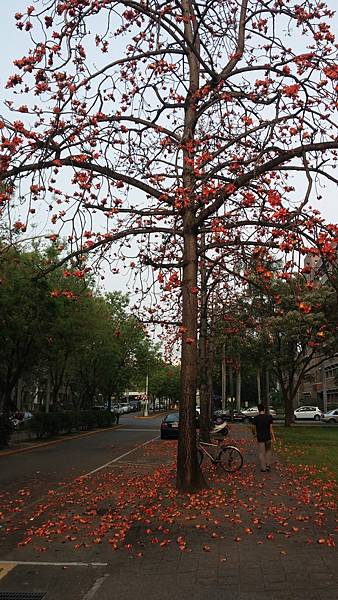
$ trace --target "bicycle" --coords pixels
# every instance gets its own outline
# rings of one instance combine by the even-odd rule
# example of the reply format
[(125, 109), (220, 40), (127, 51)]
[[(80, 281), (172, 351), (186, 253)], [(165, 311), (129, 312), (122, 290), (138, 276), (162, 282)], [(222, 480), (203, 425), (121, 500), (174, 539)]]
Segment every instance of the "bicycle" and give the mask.
[[(239, 449), (231, 445), (226, 445), (220, 446), (217, 444), (206, 442), (198, 440), (197, 445), (197, 451), (198, 463), (201, 467), (205, 454), (209, 457), (212, 463), (221, 466), (227, 473), (233, 473), (241, 469), (243, 462), (243, 457)], [(207, 446), (211, 450), (211, 454), (208, 450)]]

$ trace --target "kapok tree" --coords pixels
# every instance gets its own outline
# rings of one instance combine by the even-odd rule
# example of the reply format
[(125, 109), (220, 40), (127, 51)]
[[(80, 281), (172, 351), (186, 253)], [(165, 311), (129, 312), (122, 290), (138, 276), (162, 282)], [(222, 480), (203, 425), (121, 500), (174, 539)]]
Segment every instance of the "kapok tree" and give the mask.
[[(1, 122), (1, 171), (5, 186), (0, 198), (4, 207), (12, 206), (10, 198), (14, 185), (23, 210), (21, 218), (12, 219), (15, 232), (26, 230), (35, 214), (48, 214), (52, 239), (60, 233), (66, 234), (73, 246), (70, 257), (80, 260), (88, 251), (98, 257), (112, 249), (112, 256), (125, 255), (132, 240), (140, 240), (139, 257), (159, 266), (165, 260), (167, 245), (181, 265), (181, 274), (168, 274), (168, 284), (180, 286), (182, 303), (181, 400), (181, 424), (178, 448), (177, 489), (193, 491), (204, 485), (195, 457), (195, 415), (198, 289), (197, 281), (199, 236), (205, 232), (218, 232), (218, 244), (226, 244), (229, 237), (242, 241), (264, 238), (268, 224), (273, 228), (275, 243), (284, 243), (284, 234), (306, 209), (316, 179), (325, 177), (337, 182), (329, 168), (335, 163), (338, 144), (331, 111), (336, 107), (338, 71), (336, 42), (329, 26), (334, 13), (323, 2), (286, 0), (231, 0), (202, 3), (191, 0), (137, 2), (133, 0), (40, 0), (15, 16), (18, 28), (31, 35), (31, 52), (14, 63), (17, 69), (6, 85), (11, 95)], [(305, 229), (313, 227), (312, 217), (303, 220)], [(304, 176), (295, 182), (290, 176), (295, 173)]]

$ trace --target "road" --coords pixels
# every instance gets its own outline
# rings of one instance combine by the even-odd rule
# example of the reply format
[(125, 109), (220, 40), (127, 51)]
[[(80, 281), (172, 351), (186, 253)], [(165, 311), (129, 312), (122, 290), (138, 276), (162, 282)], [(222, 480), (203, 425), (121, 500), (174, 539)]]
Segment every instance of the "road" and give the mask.
[[(160, 417), (143, 419), (134, 414), (121, 416), (119, 426), (109, 430), (91, 432), (87, 435), (83, 435), (55, 440), (51, 444), (33, 448), (27, 451), (8, 455), (0, 455), (0, 512), (21, 497), (25, 499), (25, 508), (29, 508), (38, 503), (42, 503), (51, 491), (56, 491), (61, 489), (78, 477), (92, 473), (100, 469), (109, 463), (130, 453), (130, 461), (141, 445), (159, 436), (159, 429)], [(10, 545), (16, 543), (14, 538), (12, 543), (8, 536), (4, 537), (0, 518), (0, 536), (1, 542), (0, 561), (10, 549)]]
[(160, 417), (148, 419), (140, 419), (135, 414), (121, 416), (119, 425), (114, 429), (92, 432), (88, 435), (59, 440), (55, 443), (8, 456), (0, 456), (0, 487), (1, 493), (7, 492), (13, 495), (28, 485), (31, 489), (32, 500), (48, 492), (49, 489), (64, 485), (79, 476), (87, 474), (141, 444), (159, 435), (159, 429)]
[[(71, 550), (73, 544), (68, 546), (53, 544), (47, 558), (38, 554), (34, 548), (34, 543), (20, 550), (18, 545), (28, 527), (26, 515), (30, 515), (39, 506), (47, 506), (51, 494), (64, 493), (76, 478), (95, 472), (105, 471), (105, 466), (120, 461), (136, 462), (144, 444), (159, 437), (160, 415), (143, 419), (140, 415), (131, 414), (121, 416), (119, 425), (109, 430), (92, 432), (85, 435), (56, 440), (47, 445), (8, 455), (0, 454), (0, 598), (23, 598), (22, 594), (30, 592), (29, 598), (43, 598), (47, 594), (48, 600), (91, 600), (102, 583), (107, 577), (107, 556), (102, 556), (102, 549), (93, 545), (81, 559), (77, 553)], [(33, 590), (45, 590), (42, 595), (33, 595)], [(109, 551), (109, 560), (116, 557)]]

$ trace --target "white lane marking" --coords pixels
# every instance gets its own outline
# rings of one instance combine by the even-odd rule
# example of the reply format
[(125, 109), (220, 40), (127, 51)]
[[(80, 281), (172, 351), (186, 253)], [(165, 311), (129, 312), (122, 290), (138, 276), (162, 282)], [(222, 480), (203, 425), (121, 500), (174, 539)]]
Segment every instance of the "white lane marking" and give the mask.
[(92, 566), (107, 566), (108, 563), (92, 562), (59, 562), (37, 561), (10, 561), (0, 560), (0, 566), (3, 565), (8, 566), (6, 565), (21, 566), (27, 565), (34, 566), (87, 566), (85, 567)]
[(98, 590), (109, 576), (109, 574), (106, 574), (96, 580), (92, 587), (85, 595), (82, 600), (92, 600)]
[(103, 469), (127, 456), (143, 447), (156, 440), (160, 436), (157, 436), (142, 444), (119, 456), (112, 460), (97, 468), (86, 474), (81, 476), (82, 477), (87, 477)]

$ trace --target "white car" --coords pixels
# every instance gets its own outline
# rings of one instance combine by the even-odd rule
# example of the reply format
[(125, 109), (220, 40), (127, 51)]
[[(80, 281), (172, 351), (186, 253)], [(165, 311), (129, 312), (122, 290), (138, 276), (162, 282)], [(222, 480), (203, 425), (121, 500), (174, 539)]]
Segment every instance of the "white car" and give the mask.
[[(259, 414), (258, 407), (251, 407), (247, 409), (242, 409), (241, 412), (246, 417), (250, 418), (255, 416)], [(276, 415), (276, 411), (272, 408), (274, 407), (269, 407), (269, 414), (273, 417), (277, 416)]]
[(249, 417), (253, 417), (259, 414), (258, 407), (249, 407), (251, 408), (242, 409), (241, 412), (244, 415)]
[(338, 408), (334, 409), (332, 409), (332, 410), (324, 414), (323, 414), (321, 418), (323, 422), (332, 423), (338, 423)]
[(319, 408), (320, 407), (312, 406), (301, 406), (294, 410), (294, 416), (295, 420), (312, 420), (319, 421), (321, 418), (323, 413), (322, 412)]
[(117, 404), (113, 405), (112, 404), (111, 411), (119, 414), (127, 414), (125, 413), (129, 412), (128, 407), (126, 404), (119, 403), (121, 404)]

